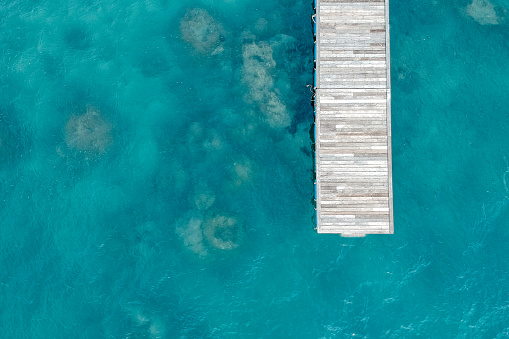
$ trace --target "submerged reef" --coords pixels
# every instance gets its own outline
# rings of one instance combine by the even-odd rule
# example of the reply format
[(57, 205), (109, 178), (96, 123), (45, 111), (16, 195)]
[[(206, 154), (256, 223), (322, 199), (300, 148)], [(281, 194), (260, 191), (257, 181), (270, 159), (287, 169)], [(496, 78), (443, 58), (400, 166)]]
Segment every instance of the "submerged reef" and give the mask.
[(180, 30), (183, 40), (190, 43), (199, 53), (216, 55), (221, 53), (224, 49), (223, 45), (224, 41), (225, 31), (222, 25), (213, 18), (205, 9), (196, 8), (188, 11), (180, 23)]
[(190, 217), (180, 221), (180, 225), (176, 229), (176, 233), (181, 237), (183, 241), (185, 246), (192, 251), (202, 257), (207, 255), (208, 253), (204, 243), (204, 239), (202, 227), (203, 220), (198, 217)]
[(493, 4), (487, 0), (473, 0), (473, 2), (467, 6), (466, 10), (467, 14), (473, 18), (477, 22), (482, 25), (495, 25), (499, 24), (501, 19), (498, 16), (496, 12)]
[(112, 142), (111, 129), (111, 125), (106, 121), (105, 121), (96, 108), (89, 106), (85, 114), (71, 116), (65, 127), (65, 142), (69, 148), (82, 152), (101, 154), (105, 152)]
[(164, 321), (160, 316), (156, 315), (152, 315), (151, 313), (144, 310), (141, 305), (128, 305), (124, 307), (124, 311), (128, 314), (132, 324), (132, 331), (130, 334), (137, 338), (143, 338), (158, 339), (166, 337), (166, 331)]
[(281, 99), (279, 91), (275, 87), (273, 78), (276, 65), (273, 55), (273, 51), (270, 45), (266, 42), (252, 42), (243, 46), (242, 55), (243, 61), (242, 72), (242, 82), (248, 89), (248, 93), (246, 96), (247, 101), (255, 102), (264, 116), (264, 120), (273, 128), (282, 128), (289, 127), (292, 119), (286, 106)]
[(204, 234), (209, 243), (216, 249), (226, 250), (230, 250), (238, 247), (241, 233), (241, 228), (236, 218), (224, 215), (219, 215), (210, 217), (205, 221), (204, 228)]
[(250, 159), (246, 157), (243, 157), (238, 160), (234, 162), (230, 170), (230, 180), (226, 183), (226, 187), (232, 190), (236, 190), (240, 188), (253, 183), (253, 178), (257, 172), (255, 168), (255, 163)]
[(188, 249), (202, 257), (207, 256), (211, 250), (231, 250), (237, 248), (241, 244), (244, 232), (243, 231), (242, 224), (237, 218), (221, 212), (213, 211), (203, 214), (198, 211), (192, 211), (184, 218), (180, 220), (176, 229), (176, 233), (182, 238), (184, 244)]

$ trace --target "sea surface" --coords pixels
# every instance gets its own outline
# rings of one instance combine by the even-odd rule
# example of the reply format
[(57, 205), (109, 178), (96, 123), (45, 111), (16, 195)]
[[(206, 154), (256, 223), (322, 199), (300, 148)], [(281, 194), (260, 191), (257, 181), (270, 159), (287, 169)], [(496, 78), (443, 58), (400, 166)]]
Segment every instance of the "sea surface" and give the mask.
[(508, 338), (509, 330), (509, 0), (391, 0), (392, 128), (395, 234), (352, 239), (314, 232), (312, 135), (313, 111), (310, 87), (313, 83), (313, 2), (309, 0), (0, 0), (0, 338)]

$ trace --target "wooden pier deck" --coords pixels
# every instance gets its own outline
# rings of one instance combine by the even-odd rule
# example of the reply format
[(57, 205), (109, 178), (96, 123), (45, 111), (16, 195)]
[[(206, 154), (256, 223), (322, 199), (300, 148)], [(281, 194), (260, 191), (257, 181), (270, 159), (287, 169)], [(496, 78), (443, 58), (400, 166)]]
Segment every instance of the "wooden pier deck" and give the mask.
[(391, 155), (391, 105), (389, 27), (389, 0), (316, 0), (315, 33), (315, 140), (317, 229), (319, 233), (337, 233), (343, 236), (363, 236), (367, 234), (393, 234), (392, 160)]

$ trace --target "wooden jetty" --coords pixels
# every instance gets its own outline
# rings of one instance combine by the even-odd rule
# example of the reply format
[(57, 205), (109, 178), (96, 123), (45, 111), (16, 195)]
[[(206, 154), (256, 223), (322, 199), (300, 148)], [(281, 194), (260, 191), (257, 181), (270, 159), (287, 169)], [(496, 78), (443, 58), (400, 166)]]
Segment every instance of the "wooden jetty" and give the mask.
[(391, 149), (391, 106), (389, 24), (389, 0), (316, 0), (315, 29), (315, 136), (317, 232), (322, 233), (335, 233), (344, 236), (363, 236), (367, 234), (393, 234), (392, 162)]

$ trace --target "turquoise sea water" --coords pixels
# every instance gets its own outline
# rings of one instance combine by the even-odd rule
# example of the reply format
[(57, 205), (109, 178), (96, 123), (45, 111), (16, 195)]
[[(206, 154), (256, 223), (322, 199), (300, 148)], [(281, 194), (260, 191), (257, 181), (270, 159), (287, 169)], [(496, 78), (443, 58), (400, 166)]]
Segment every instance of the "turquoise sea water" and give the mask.
[(310, 128), (314, 119), (309, 88), (313, 78), (312, 1), (202, 0), (108, 0), (92, 1), (14, 0), (0, 2), (0, 338), (509, 338), (509, 66), (509, 4), (507, 0), (391, 1), (392, 113), (395, 235), (352, 239), (316, 234), (313, 228), (313, 184)]

